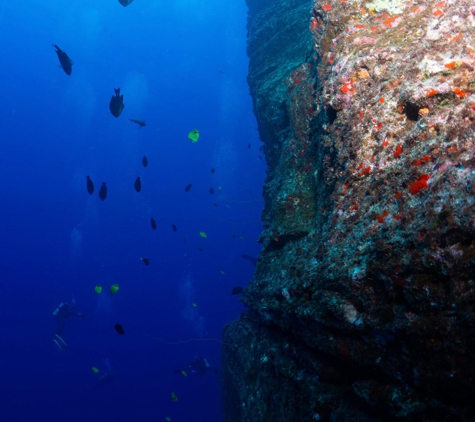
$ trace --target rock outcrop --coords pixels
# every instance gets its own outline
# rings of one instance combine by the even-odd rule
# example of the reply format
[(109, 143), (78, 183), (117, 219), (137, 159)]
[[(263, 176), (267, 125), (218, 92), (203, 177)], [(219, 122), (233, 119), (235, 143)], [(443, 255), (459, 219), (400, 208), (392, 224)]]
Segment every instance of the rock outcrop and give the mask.
[(264, 191), (265, 198), (263, 244), (253, 281), (242, 296), (249, 310), (225, 328), (223, 343), (223, 403), (226, 422), (354, 421), (475, 421), (475, 115), (475, 2), (466, 0), (423, 1), (383, 0), (249, 0), (249, 83), (269, 169)]

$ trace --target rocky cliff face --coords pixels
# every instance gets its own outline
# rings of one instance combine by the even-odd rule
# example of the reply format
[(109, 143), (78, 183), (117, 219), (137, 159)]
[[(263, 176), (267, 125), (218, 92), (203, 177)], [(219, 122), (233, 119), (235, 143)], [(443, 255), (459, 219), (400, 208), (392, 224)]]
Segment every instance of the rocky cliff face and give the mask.
[(225, 329), (223, 344), (223, 376), (225, 421), (475, 421), (475, 147), (475, 2), (467, 0), (372, 0), (249, 0), (249, 81), (260, 133), (269, 166), (264, 192), (265, 197), (263, 247), (253, 281), (242, 298), (250, 310)]

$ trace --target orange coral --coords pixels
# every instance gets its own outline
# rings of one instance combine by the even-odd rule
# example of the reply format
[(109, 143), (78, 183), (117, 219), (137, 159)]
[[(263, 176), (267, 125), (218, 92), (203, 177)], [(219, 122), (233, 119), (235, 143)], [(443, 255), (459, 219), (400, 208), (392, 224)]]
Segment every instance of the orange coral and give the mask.
[(431, 98), (437, 94), (437, 90), (433, 89), (429, 89), (426, 96), (429, 98)]
[(393, 153), (395, 159), (398, 159), (401, 155), (403, 151), (403, 149), (401, 143), (399, 143), (396, 147), (396, 148)]
[(324, 4), (326, 5), (322, 5), (321, 7), (323, 11), (327, 12), (331, 10), (332, 8), (333, 7), (329, 4)]
[(415, 195), (420, 192), (423, 188), (427, 188), (428, 187), (428, 183), (427, 182), (430, 178), (431, 177), (427, 174), (422, 174), (417, 181), (413, 183), (409, 186), (409, 190), (411, 194)]

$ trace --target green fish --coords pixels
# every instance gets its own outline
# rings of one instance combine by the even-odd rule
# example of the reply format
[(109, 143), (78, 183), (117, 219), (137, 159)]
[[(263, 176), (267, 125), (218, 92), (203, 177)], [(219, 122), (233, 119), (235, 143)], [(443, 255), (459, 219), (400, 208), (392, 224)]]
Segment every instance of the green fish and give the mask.
[(170, 417), (166, 417), (165, 420), (168, 422), (172, 421), (171, 420), (171, 418)]
[(173, 401), (176, 402), (178, 401), (178, 398), (174, 392), (172, 392), (171, 396)]
[(111, 284), (110, 291), (111, 295), (115, 295), (119, 289), (119, 288), (118, 284), (113, 284), (112, 286)]
[(203, 238), (207, 238), (207, 236), (204, 232), (200, 231), (200, 236)]
[(222, 275), (225, 275), (225, 272), (224, 271), (220, 271)]
[(93, 367), (91, 368), (94, 373), (98, 373), (99, 371), (99, 369), (95, 367)]
[(196, 129), (195, 129), (190, 132), (189, 131), (188, 137), (191, 141), (192, 143), (196, 143), (198, 141), (200, 134), (199, 136), (199, 131)]
[(95, 291), (98, 295), (99, 294), (102, 292), (102, 286), (99, 284), (95, 286)]
[(195, 303), (192, 304), (193, 307), (197, 307), (197, 304)]
[(186, 377), (187, 375), (187, 373), (183, 370), (182, 369), (181, 374)]

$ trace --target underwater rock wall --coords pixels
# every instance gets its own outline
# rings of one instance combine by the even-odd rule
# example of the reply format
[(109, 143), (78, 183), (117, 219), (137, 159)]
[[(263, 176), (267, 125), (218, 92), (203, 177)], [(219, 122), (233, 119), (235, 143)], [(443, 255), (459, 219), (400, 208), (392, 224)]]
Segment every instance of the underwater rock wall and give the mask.
[(467, 0), (422, 1), (384, 0), (247, 0), (249, 11), (248, 29), (249, 83), (268, 165), (263, 216), (265, 227), (260, 239), (263, 245), (253, 281), (246, 290), (243, 299), (249, 310), (223, 330), (223, 400), (225, 421), (475, 421), (475, 216), (475, 110), (475, 2)]

